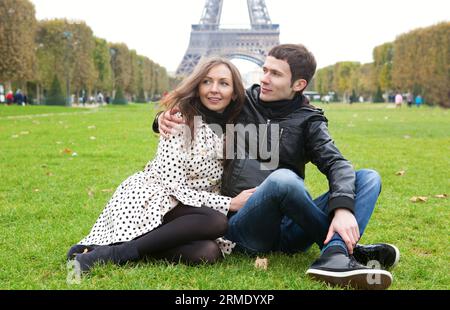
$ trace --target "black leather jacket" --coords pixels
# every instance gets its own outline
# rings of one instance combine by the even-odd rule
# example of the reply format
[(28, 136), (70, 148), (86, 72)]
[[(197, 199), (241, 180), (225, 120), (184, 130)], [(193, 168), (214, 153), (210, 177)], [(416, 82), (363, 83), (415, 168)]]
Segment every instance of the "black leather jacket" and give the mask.
[[(327, 121), (322, 110), (309, 105), (307, 98), (303, 96), (297, 96), (298, 104), (286, 111), (273, 114), (259, 100), (260, 87), (255, 85), (246, 91), (246, 103), (236, 123), (244, 126), (236, 126), (235, 144), (239, 139), (245, 139), (245, 147), (235, 147), (234, 158), (226, 161), (222, 183), (222, 193), (227, 196), (234, 197), (243, 190), (255, 187), (261, 184), (267, 176), (275, 170), (285, 168), (292, 170), (303, 179), (305, 178), (305, 166), (309, 161), (316, 165), (323, 174), (328, 177), (330, 192), (328, 208), (329, 215), (337, 208), (346, 208), (354, 213), (355, 183), (355, 172), (352, 166), (341, 154), (335, 145), (327, 129)], [(274, 157), (263, 154), (258, 150), (256, 154), (248, 150), (251, 143), (258, 143), (258, 147), (265, 140), (267, 144), (266, 149), (271, 150), (273, 154), (279, 154), (278, 162)], [(263, 130), (258, 130), (256, 134), (246, 134), (244, 127), (249, 124), (262, 125)], [(278, 130), (279, 139), (273, 139)], [(264, 171), (263, 166), (270, 169)], [(245, 152), (245, 157), (241, 156)]]

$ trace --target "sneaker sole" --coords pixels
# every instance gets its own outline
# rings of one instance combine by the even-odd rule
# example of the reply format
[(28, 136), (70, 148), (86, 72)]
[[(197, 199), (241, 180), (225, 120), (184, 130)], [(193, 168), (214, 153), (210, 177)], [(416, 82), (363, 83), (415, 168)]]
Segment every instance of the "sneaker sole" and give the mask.
[(382, 290), (387, 289), (391, 285), (393, 280), (392, 275), (388, 271), (375, 269), (365, 269), (342, 272), (324, 271), (326, 270), (314, 269), (312, 268), (307, 270), (306, 274), (313, 278), (330, 284), (334, 286), (346, 287), (348, 286), (356, 289), (369, 290)]

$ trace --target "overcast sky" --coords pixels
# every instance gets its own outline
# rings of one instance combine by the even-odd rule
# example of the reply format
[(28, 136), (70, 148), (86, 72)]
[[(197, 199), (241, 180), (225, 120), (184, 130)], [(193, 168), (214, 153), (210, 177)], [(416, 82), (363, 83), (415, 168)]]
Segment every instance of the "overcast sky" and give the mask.
[[(415, 28), (429, 26), (442, 21), (450, 21), (450, 1), (445, 0), (290, 0), (265, 0), (273, 23), (280, 24), (281, 33), (280, 38), (281, 43), (301, 43), (307, 46), (316, 56), (319, 68), (341, 61), (358, 61), (363, 63), (372, 61), (372, 50), (376, 46), (393, 40), (399, 35)], [(166, 67), (170, 71), (175, 71), (188, 47), (191, 25), (199, 22), (206, 0), (42, 0), (31, 0), (35, 5), (38, 19), (57, 18), (65, 18), (83, 20), (91, 27), (95, 35), (111, 42), (125, 42), (128, 47)], [(222, 24), (233, 25), (248, 25), (248, 14), (245, 0), (224, 0)]]

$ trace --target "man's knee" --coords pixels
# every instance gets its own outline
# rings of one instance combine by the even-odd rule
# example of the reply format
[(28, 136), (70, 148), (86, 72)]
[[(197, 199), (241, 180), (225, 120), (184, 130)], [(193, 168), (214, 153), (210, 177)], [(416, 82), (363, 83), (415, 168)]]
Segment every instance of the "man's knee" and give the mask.
[(356, 172), (356, 174), (357, 182), (361, 182), (365, 185), (376, 188), (380, 193), (381, 189), (382, 183), (380, 174), (376, 171), (371, 169), (361, 169)]
[(304, 182), (297, 174), (292, 171), (288, 169), (278, 169), (268, 176), (267, 181), (270, 188), (278, 188), (280, 191), (287, 192), (294, 190), (305, 190)]

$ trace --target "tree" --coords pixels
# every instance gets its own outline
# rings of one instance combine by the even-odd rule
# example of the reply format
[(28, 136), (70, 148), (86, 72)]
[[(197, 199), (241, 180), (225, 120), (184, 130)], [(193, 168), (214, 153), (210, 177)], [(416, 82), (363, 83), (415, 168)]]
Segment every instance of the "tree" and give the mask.
[(392, 90), (392, 71), (394, 52), (394, 44), (391, 42), (380, 45), (374, 48), (373, 52), (374, 64), (374, 82), (376, 87), (380, 87), (382, 91), (386, 92), (386, 93)]
[(73, 22), (69, 21), (65, 26), (65, 33), (71, 33), (71, 37), (65, 37), (65, 47), (72, 50), (67, 52), (73, 65), (69, 67), (68, 77), (71, 84), (71, 88), (77, 93), (83, 90), (87, 90), (90, 94), (94, 88), (95, 81), (98, 77), (94, 62), (95, 48), (95, 40), (91, 28), (83, 22)]
[(393, 82), (396, 88), (406, 91), (413, 91), (416, 95), (420, 93), (426, 100), (426, 102), (438, 104), (445, 107), (450, 107), (450, 95), (449, 91), (450, 79), (450, 22), (444, 22), (433, 26), (414, 30), (398, 37), (394, 43), (395, 51), (393, 65)]
[(348, 98), (355, 87), (354, 82), (355, 84), (355, 78), (353, 78), (355, 71), (359, 69), (361, 63), (355, 62), (340, 62), (335, 64), (334, 68), (334, 72), (333, 89), (335, 89), (345, 102)]
[(35, 38), (37, 22), (35, 16), (35, 9), (33, 4), (27, 0), (0, 0), (0, 80), (6, 81), (7, 88), (11, 88), (11, 81), (20, 82), (24, 87), (26, 81), (30, 81), (33, 79), (35, 70)]
[(112, 103), (114, 104), (121, 105), (127, 104), (128, 102), (124, 95), (122, 88), (119, 86), (116, 92), (115, 97)]
[(111, 92), (113, 87), (113, 74), (111, 66), (111, 57), (107, 41), (99, 38), (95, 38), (94, 59), (94, 64), (96, 71), (97, 78), (94, 84), (94, 89), (97, 91), (104, 91)]
[(128, 89), (131, 79), (131, 60), (130, 53), (128, 47), (124, 44), (110, 44), (109, 46), (111, 54), (111, 64), (114, 74), (114, 87), (117, 92), (120, 88), (121, 91)]
[(128, 86), (127, 84), (126, 92), (132, 96), (133, 98), (137, 94), (140, 87), (141, 87), (140, 82), (142, 79), (140, 75), (139, 57), (138, 56), (135, 50), (131, 50), (129, 53), (130, 61), (130, 70), (131, 68), (130, 76), (130, 80)]
[(46, 104), (49, 105), (65, 105), (65, 97), (62, 91), (60, 82), (59, 81), (57, 75), (54, 75), (54, 76), (51, 87), (46, 100)]

